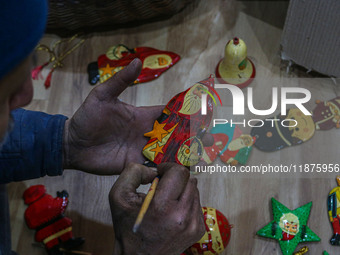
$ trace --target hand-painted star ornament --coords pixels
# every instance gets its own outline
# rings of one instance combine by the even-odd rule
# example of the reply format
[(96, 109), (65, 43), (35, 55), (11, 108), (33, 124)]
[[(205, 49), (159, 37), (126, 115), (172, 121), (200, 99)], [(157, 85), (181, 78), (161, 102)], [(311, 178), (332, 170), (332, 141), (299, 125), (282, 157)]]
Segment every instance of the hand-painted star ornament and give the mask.
[(272, 206), (273, 216), (274, 220), (264, 227), (257, 232), (257, 235), (278, 240), (280, 245), (281, 249), (283, 255), (292, 255), (298, 244), (302, 242), (307, 242), (320, 241), (320, 239), (307, 225), (308, 220), (312, 204), (312, 201), (294, 210), (291, 210), (273, 198), (272, 199)]

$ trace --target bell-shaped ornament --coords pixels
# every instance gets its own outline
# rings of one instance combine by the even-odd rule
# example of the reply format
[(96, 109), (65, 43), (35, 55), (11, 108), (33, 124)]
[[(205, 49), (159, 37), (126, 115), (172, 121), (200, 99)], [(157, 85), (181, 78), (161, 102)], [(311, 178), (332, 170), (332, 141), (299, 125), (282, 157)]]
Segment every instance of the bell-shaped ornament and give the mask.
[(239, 38), (235, 37), (226, 44), (225, 51), (225, 55), (223, 59), (219, 62), (216, 68), (216, 75), (220, 83), (225, 83), (235, 85), (241, 88), (243, 88), (249, 85), (255, 76), (255, 67), (251, 60), (247, 56), (247, 48), (243, 40)]

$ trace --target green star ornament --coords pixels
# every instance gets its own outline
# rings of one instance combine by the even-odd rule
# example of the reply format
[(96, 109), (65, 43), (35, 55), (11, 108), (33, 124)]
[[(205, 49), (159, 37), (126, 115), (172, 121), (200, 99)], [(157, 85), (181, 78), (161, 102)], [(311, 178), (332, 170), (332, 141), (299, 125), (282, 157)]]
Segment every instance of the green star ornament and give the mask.
[(278, 240), (280, 245), (281, 249), (283, 255), (292, 255), (298, 244), (302, 242), (307, 242), (320, 241), (320, 239), (311, 229), (307, 227), (307, 223), (312, 205), (312, 201), (294, 210), (291, 210), (276, 200), (277, 199), (272, 198), (272, 206), (273, 216), (274, 220), (264, 227), (257, 232), (257, 235)]

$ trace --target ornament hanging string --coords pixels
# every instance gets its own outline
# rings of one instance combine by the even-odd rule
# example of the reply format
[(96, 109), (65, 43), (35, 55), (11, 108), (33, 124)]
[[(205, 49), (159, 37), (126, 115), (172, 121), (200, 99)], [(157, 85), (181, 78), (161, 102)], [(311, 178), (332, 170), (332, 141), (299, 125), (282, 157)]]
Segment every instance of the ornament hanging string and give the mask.
[[(85, 39), (81, 39), (81, 40), (71, 47), (72, 43), (78, 36), (78, 34), (77, 34), (72, 37), (68, 39), (63, 39), (58, 41), (54, 43), (51, 49), (47, 46), (43, 44), (39, 44), (36, 48), (37, 51), (46, 51), (49, 55), (50, 57), (48, 61), (42, 65), (38, 66), (32, 70), (32, 78), (36, 80), (37, 79), (38, 79), (40, 73), (44, 67), (51, 63), (52, 65), (53, 63), (52, 68), (49, 73), (46, 79), (44, 84), (46, 89), (50, 87), (51, 83), (52, 75), (56, 68), (61, 67), (59, 68), (63, 67), (63, 63), (62, 61), (69, 55), (78, 48), (84, 43)], [(66, 44), (67, 49), (63, 50), (62, 52), (61, 47), (61, 46)]]

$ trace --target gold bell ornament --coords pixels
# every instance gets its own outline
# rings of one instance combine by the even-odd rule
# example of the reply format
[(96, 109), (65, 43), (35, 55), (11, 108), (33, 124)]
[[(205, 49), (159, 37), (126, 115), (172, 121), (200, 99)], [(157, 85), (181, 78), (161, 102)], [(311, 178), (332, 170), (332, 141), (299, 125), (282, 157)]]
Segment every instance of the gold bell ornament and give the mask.
[(247, 56), (247, 49), (246, 45), (242, 39), (236, 37), (226, 43), (225, 51), (225, 55), (223, 59), (219, 62), (216, 68), (216, 76), (221, 83), (225, 83), (235, 85), (239, 87), (239, 88), (243, 88), (249, 85), (255, 76), (255, 67), (253, 63)]

